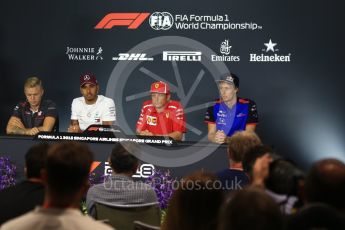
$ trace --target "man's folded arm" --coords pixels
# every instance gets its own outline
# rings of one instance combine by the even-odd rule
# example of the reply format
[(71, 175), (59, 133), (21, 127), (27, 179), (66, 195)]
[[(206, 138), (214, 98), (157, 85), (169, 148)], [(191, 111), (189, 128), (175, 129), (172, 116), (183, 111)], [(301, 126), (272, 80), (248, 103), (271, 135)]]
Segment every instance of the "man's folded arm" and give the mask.
[(56, 119), (54, 117), (49, 116), (45, 117), (45, 118), (42, 126), (38, 127), (39, 131), (49, 132), (52, 131), (55, 124)]
[(24, 126), (22, 122), (18, 117), (12, 116), (11, 116), (8, 122), (6, 129), (6, 133), (9, 134), (15, 134), (26, 135), (26, 133), (27, 129)]

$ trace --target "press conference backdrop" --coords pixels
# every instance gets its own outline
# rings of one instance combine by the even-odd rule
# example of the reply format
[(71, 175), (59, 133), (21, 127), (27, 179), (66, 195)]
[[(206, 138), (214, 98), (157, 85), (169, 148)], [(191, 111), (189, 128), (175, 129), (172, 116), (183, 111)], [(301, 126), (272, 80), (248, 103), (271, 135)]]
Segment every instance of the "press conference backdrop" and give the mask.
[(172, 89), (172, 98), (181, 101), (186, 111), (188, 130), (185, 139), (191, 141), (206, 141), (207, 127), (203, 120), (206, 108), (215, 98), (219, 97), (215, 81), (223, 72), (232, 71), (240, 77), (240, 87), (239, 96), (252, 99), (257, 103), (260, 120), (257, 131), (264, 142), (274, 146), (280, 154), (290, 158), (306, 168), (315, 160), (324, 157), (335, 157), (345, 160), (345, 107), (342, 101), (345, 97), (343, 65), (344, 45), (344, 1), (279, 1), (273, 0), (251, 1), (247, 0), (237, 1), (202, 0), (196, 1), (133, 0), (121, 1), (117, 0), (101, 1), (82, 0), (68, 1), (23, 1), (13, 0), (0, 2), (0, 74), (2, 79), (1, 100), (1, 132), (5, 132), (6, 124), (16, 103), (24, 99), (23, 82), (29, 76), (37, 76), (43, 80), (45, 89), (44, 97), (57, 102), (60, 118), (60, 130), (66, 131), (69, 123), (71, 100), (79, 95), (79, 76), (84, 73), (94, 73), (99, 81), (100, 93), (114, 99), (117, 111), (118, 125), (129, 134), (133, 134), (142, 103), (149, 98), (148, 90), (152, 81), (161, 80), (169, 82)]

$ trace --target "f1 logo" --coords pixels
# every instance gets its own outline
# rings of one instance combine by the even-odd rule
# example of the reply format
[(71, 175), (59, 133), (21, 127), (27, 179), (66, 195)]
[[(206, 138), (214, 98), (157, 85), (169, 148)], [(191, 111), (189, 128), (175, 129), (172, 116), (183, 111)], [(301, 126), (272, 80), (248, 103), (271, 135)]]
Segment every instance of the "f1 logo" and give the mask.
[(129, 30), (130, 29), (137, 29), (149, 15), (149, 13), (108, 13), (95, 27), (95, 29), (110, 29), (116, 26), (127, 26)]
[(101, 163), (102, 162), (95, 161), (93, 162), (92, 163), (90, 169), (90, 173), (92, 173)]

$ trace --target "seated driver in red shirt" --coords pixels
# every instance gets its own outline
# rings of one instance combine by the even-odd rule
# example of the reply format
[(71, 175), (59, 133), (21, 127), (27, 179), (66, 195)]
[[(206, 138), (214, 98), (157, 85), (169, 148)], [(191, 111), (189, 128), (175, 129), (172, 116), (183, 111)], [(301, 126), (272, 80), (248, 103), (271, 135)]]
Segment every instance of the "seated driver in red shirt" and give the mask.
[(170, 94), (169, 85), (164, 82), (160, 81), (152, 84), (150, 92), (152, 100), (145, 101), (143, 104), (140, 115), (136, 125), (136, 131), (138, 135), (151, 136), (168, 136), (176, 140), (181, 141), (184, 133), (186, 132), (185, 125), (185, 118), (184, 111), (181, 105), (178, 101), (170, 100), (171, 95)]

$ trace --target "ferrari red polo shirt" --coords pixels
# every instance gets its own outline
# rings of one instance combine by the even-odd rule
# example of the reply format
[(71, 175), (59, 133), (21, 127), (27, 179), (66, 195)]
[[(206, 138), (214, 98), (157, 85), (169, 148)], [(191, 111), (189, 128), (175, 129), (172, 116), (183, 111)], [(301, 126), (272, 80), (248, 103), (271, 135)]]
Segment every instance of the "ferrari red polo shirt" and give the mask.
[(145, 101), (142, 107), (140, 115), (136, 125), (136, 129), (140, 132), (146, 130), (154, 134), (161, 135), (166, 135), (172, 132), (177, 131), (184, 132), (186, 131), (185, 126), (185, 118), (184, 111), (180, 103), (172, 100), (168, 102), (163, 112), (158, 113), (156, 109), (152, 104), (151, 100), (148, 101)]

